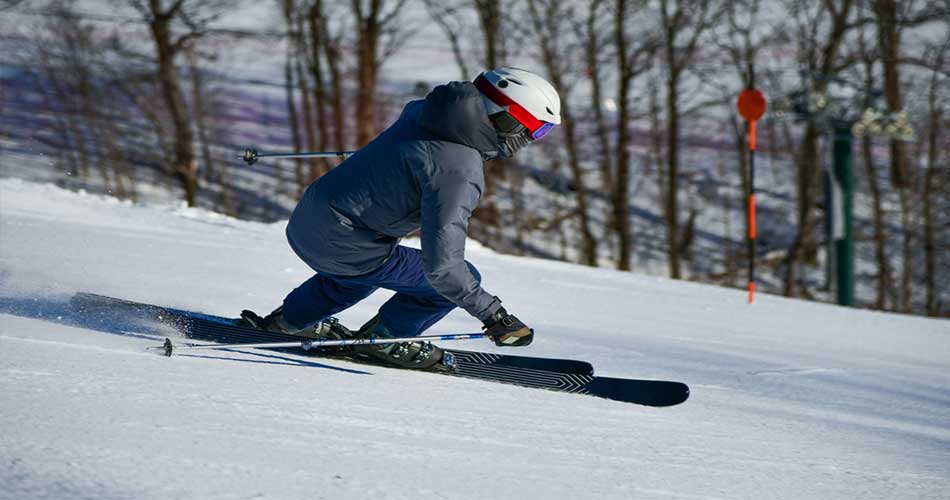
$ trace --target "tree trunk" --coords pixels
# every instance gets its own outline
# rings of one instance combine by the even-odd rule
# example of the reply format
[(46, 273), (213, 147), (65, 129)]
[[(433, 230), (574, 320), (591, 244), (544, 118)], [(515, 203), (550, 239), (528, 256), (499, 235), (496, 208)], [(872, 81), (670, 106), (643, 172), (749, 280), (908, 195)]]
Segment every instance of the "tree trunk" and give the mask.
[[(598, 57), (601, 51), (598, 39), (599, 32), (594, 28), (597, 17), (598, 7), (603, 0), (593, 0), (590, 5), (586, 26), (587, 39), (585, 45), (587, 72), (591, 85), (591, 106), (594, 112), (596, 127), (596, 132), (602, 156), (601, 163), (601, 179), (604, 193), (611, 193), (613, 184), (613, 170), (607, 121), (604, 114), (603, 105), (603, 85), (600, 74), (600, 61)], [(608, 220), (613, 216), (608, 215)]]
[(561, 112), (569, 164), (576, 187), (577, 215), (578, 215), (581, 234), (581, 247), (582, 263), (591, 266), (597, 266), (597, 241), (593, 235), (589, 213), (586, 185), (579, 158), (574, 120), (565, 100), (562, 104)]
[[(512, 161), (502, 158), (486, 162), (485, 169), (485, 186), (481, 206), (473, 212), (473, 216), (481, 227), (486, 244), (492, 247), (494, 239), (500, 239), (501, 214), (496, 202), (496, 184), (498, 179), (504, 178), (512, 166)], [(501, 27), (501, 6), (499, 0), (475, 0), (474, 5), (481, 29), (481, 33), (484, 44), (484, 62), (486, 69), (496, 69), (503, 63), (503, 51), (499, 46), (499, 34)]]
[[(932, 205), (932, 194), (936, 168), (935, 159), (929, 160), (928, 170), (925, 178), (924, 203), (924, 242), (925, 266), (926, 314), (930, 316), (937, 316), (938, 312), (936, 281), (937, 268), (936, 259), (935, 226)], [(933, 131), (931, 135), (937, 135)], [(935, 149), (932, 145), (929, 149)]]
[(498, 45), (501, 26), (502, 21), (501, 16), (501, 6), (499, 0), (475, 0), (475, 7), (478, 15), (485, 47), (485, 63), (488, 69), (495, 69), (503, 58), (500, 53), (501, 51)]
[[(912, 305), (912, 293), (911, 280), (913, 271), (912, 258), (913, 247), (912, 242), (913, 229), (909, 226), (912, 222), (909, 191), (912, 187), (903, 141), (893, 139), (890, 146), (891, 152), (891, 170), (893, 186), (898, 190), (901, 210), (902, 232), (902, 265), (900, 286), (901, 292), (899, 311), (910, 312)], [(897, 111), (903, 109), (898, 58), (900, 39), (897, 16), (897, 0), (877, 0), (874, 5), (875, 13), (877, 18), (879, 47), (884, 76), (884, 92), (887, 105), (890, 110)]]
[[(326, 103), (327, 99), (324, 70), (322, 60), (321, 42), (324, 38), (320, 32), (320, 19), (322, 15), (322, 6), (320, 0), (316, 0), (308, 11), (308, 21), (310, 33), (310, 69), (313, 80), (314, 90), (314, 101), (316, 117), (316, 132), (318, 137), (317, 146), (319, 151), (327, 150), (329, 133), (328, 128)], [(329, 164), (326, 159), (319, 159), (318, 163), (319, 167), (316, 172), (311, 172), (314, 178), (321, 176), (329, 170)], [(301, 50), (305, 44), (301, 27)]]
[[(891, 271), (886, 249), (886, 230), (884, 218), (881, 189), (873, 157), (871, 136), (865, 135), (861, 140), (861, 149), (866, 171), (871, 198), (873, 212), (875, 257), (878, 269), (877, 282), (877, 290), (874, 308), (884, 311), (887, 307), (887, 296), (894, 293), (891, 284)], [(874, 60), (874, 54), (866, 48), (866, 44), (863, 31), (859, 41), (863, 58), (864, 74), (865, 78), (864, 83), (867, 88), (872, 88), (875, 78), (873, 70)], [(892, 300), (891, 304), (896, 304), (896, 300)]]
[(891, 272), (886, 250), (886, 237), (884, 219), (884, 214), (881, 196), (881, 191), (873, 159), (871, 139), (869, 136), (863, 136), (861, 143), (862, 153), (866, 169), (866, 176), (871, 194), (873, 211), (875, 256), (878, 269), (876, 298), (874, 307), (883, 311), (887, 306), (886, 298), (891, 289)]
[(377, 51), (380, 34), (380, 28), (378, 16), (377, 2), (373, 2), (373, 7), (370, 13), (364, 17), (357, 16), (359, 27), (359, 36), (357, 44), (357, 65), (356, 69), (358, 86), (357, 93), (356, 117), (357, 121), (357, 147), (363, 147), (373, 139), (376, 133), (376, 117), (374, 100), (376, 91), (377, 79)]
[(650, 130), (652, 155), (650, 167), (646, 170), (646, 174), (655, 173), (657, 186), (657, 200), (656, 204), (663, 212), (665, 218), (667, 189), (667, 182), (666, 175), (668, 171), (665, 166), (667, 162), (664, 144), (664, 134), (666, 129), (661, 119), (662, 113), (660, 99), (660, 89), (656, 78), (650, 77), (648, 85), (648, 105), (650, 117), (651, 131)]
[(911, 282), (914, 268), (913, 255), (914, 224), (909, 189), (898, 189), (899, 204), (901, 208), (902, 247), (902, 259), (900, 288), (901, 292), (900, 297), (900, 312), (907, 313), (912, 312), (913, 300)]
[(798, 197), (797, 220), (798, 231), (788, 254), (785, 284), (785, 296), (796, 297), (801, 293), (800, 284), (800, 267), (802, 262), (811, 249), (816, 248), (814, 232), (816, 225), (815, 207), (817, 195), (817, 187), (820, 171), (817, 147), (818, 129), (814, 123), (810, 122), (807, 125), (801, 147), (801, 152), (797, 160), (797, 187)]
[[(902, 101), (898, 57), (898, 53), (900, 42), (900, 35), (897, 24), (897, 2), (893, 0), (877, 0), (874, 5), (877, 16), (879, 47), (884, 76), (884, 89), (886, 102), (889, 109), (893, 111), (898, 111), (902, 109)], [(903, 141), (891, 140), (891, 169), (894, 186), (900, 189), (907, 187), (908, 183)]]
[[(600, 33), (596, 27), (600, 7), (605, 0), (592, 0), (589, 5), (585, 25), (585, 55), (586, 71), (591, 87), (591, 107), (594, 113), (597, 140), (600, 152), (599, 170), (600, 174), (600, 189), (603, 195), (609, 197), (613, 187), (613, 165), (607, 121), (604, 113), (603, 92), (603, 85), (600, 73), (600, 61), (599, 56), (601, 52)], [(612, 231), (614, 227), (612, 203), (606, 203), (605, 224), (608, 230), (605, 232), (606, 244), (609, 250), (608, 257), (619, 261), (619, 257), (616, 253), (616, 247), (611, 240)]]
[[(217, 184), (219, 188), (219, 200), (223, 200), (223, 186), (220, 182), (223, 176), (217, 171), (210, 148), (210, 142), (207, 124), (207, 116), (208, 112), (205, 101), (205, 84), (193, 52), (189, 50), (187, 54), (190, 64), (193, 110), (194, 108), (194, 119), (197, 129), (197, 134), (201, 156), (205, 169), (205, 181)], [(226, 206), (222, 203), (217, 206), (220, 211), (225, 211)]]
[(174, 61), (178, 49), (172, 45), (170, 29), (173, 13), (162, 12), (159, 0), (149, 0), (153, 16), (150, 22), (150, 29), (157, 47), (158, 63), (157, 74), (163, 99), (172, 120), (174, 131), (174, 160), (173, 169), (183, 188), (188, 206), (195, 206), (198, 187), (198, 169), (194, 153), (194, 136), (186, 103), (178, 79), (177, 68)]
[[(295, 63), (295, 71), (298, 84), (300, 88), (302, 117), (306, 142), (306, 149), (311, 152), (317, 148), (317, 138), (314, 114), (314, 109), (311, 99), (311, 92), (307, 73), (304, 69), (303, 64), (301, 59), (305, 56), (303, 48), (300, 43), (294, 43), (296, 55), (294, 59)], [(309, 184), (309, 182), (318, 177), (320, 164), (318, 159), (307, 159), (308, 170), (306, 183)], [(299, 31), (291, 37), (296, 42), (301, 42)]]
[[(565, 147), (568, 154), (568, 162), (576, 187), (577, 214), (581, 236), (581, 263), (595, 267), (597, 263), (597, 243), (592, 233), (588, 212), (587, 189), (579, 159), (576, 128), (570, 106), (568, 91), (563, 78), (562, 54), (558, 53), (556, 43), (552, 44), (551, 38), (561, 36), (560, 21), (563, 11), (555, 8), (542, 14), (533, 0), (528, 3), (537, 36), (540, 40), (543, 61), (550, 77), (552, 85), (561, 92), (561, 106), (562, 126), (565, 137)], [(559, 229), (564, 225), (558, 224)]]
[(937, 265), (936, 228), (932, 199), (935, 185), (939, 150), (938, 142), (943, 110), (937, 103), (937, 79), (935, 70), (931, 85), (928, 102), (930, 110), (928, 140), (927, 169), (924, 181), (923, 204), (925, 269), (926, 307), (926, 314), (930, 316), (937, 316), (939, 312), (938, 291), (936, 286), (938, 269)]
[(613, 218), (614, 228), (618, 238), (618, 269), (626, 271), (631, 269), (630, 260), (632, 242), (628, 200), (629, 186), (629, 165), (630, 159), (629, 148), (629, 94), (633, 70), (627, 55), (627, 48), (624, 24), (625, 0), (617, 0), (617, 5), (614, 29), (614, 37), (618, 52), (618, 114), (617, 127), (618, 131), (616, 175), (614, 181), (612, 201), (613, 205)]
[[(671, 71), (667, 91), (667, 110), (668, 124), (667, 128), (668, 146), (667, 158), (668, 162), (668, 180), (666, 203), (667, 237), (670, 274), (672, 279), (681, 279), (681, 261), (682, 253), (678, 214), (679, 146), (678, 72), (672, 66), (672, 57), (667, 60), (671, 67)], [(673, 48), (668, 45), (668, 53), (672, 53)]]
[(342, 85), (341, 56), (337, 42), (330, 38), (326, 16), (318, 11), (321, 42), (326, 60), (330, 80), (329, 84), (331, 92), (330, 100), (334, 126), (334, 147), (338, 152), (347, 150), (345, 137), (347, 120), (343, 108), (344, 94)]
[[(665, 215), (667, 226), (667, 237), (670, 274), (673, 279), (682, 278), (682, 262), (690, 244), (692, 228), (691, 223), (681, 229), (679, 215), (679, 146), (680, 134), (679, 83), (684, 71), (688, 69), (701, 35), (718, 17), (718, 13), (709, 13), (710, 1), (692, 2), (675, 1), (672, 13), (668, 9), (668, 2), (664, 0), (660, 4), (665, 60), (668, 72), (666, 109), (667, 113), (667, 163), (668, 170)], [(687, 40), (682, 42), (677, 39), (682, 34), (686, 34)], [(696, 220), (692, 214), (688, 220)]]
[[(817, 254), (817, 242), (814, 232), (817, 224), (814, 208), (816, 204), (817, 195), (816, 190), (822, 169), (818, 167), (819, 161), (817, 148), (818, 130), (814, 122), (810, 121), (806, 126), (796, 164), (797, 175), (798, 205), (797, 230), (795, 239), (787, 254), (786, 263), (785, 296), (809, 295), (809, 291), (801, 286), (800, 268), (804, 260), (813, 261)], [(807, 51), (804, 55), (808, 60), (808, 66), (814, 69), (825, 78), (835, 76), (839, 50), (846, 34), (854, 25), (849, 22), (854, 0), (844, 0), (835, 8), (831, 1), (825, 3), (827, 12), (822, 14), (831, 16), (830, 31), (822, 46), (819, 40), (811, 40), (816, 45), (821, 45)], [(827, 87), (827, 80), (818, 80), (813, 90), (816, 94), (824, 93)], [(812, 26), (802, 27), (803, 32), (811, 32)]]
[[(304, 133), (302, 137), (305, 141), (304, 149), (308, 151), (315, 151), (317, 143), (316, 130), (314, 120), (314, 111), (311, 99), (311, 91), (307, 74), (303, 67), (301, 59), (302, 55), (298, 52), (294, 57), (294, 70), (297, 84), (300, 90), (300, 103), (299, 103)], [(316, 159), (308, 159), (306, 162), (308, 166), (308, 170), (306, 182), (312, 181), (318, 168)]]
[[(295, 88), (295, 81), (293, 45), (292, 40), (287, 40), (287, 50), (284, 70), (285, 74), (285, 86), (286, 104), (288, 112), (288, 127), (290, 131), (292, 143), (294, 151), (302, 151), (303, 147), (296, 101)], [(299, 158), (294, 158), (295, 172), (295, 178), (298, 189), (298, 196), (302, 193), (307, 183), (307, 177), (304, 172), (303, 161)]]

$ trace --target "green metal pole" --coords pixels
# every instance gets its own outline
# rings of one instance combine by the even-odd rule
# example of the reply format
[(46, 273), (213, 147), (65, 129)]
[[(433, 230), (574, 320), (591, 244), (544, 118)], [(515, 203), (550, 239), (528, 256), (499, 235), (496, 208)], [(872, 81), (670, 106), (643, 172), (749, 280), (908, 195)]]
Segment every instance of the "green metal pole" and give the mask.
[(834, 174), (831, 169), (825, 169), (822, 176), (824, 197), (824, 214), (825, 244), (827, 255), (825, 266), (825, 277), (824, 289), (828, 291), (834, 291), (836, 282), (835, 273), (836, 264), (835, 263), (835, 249), (836, 239), (835, 235), (836, 213), (836, 196), (835, 183), (832, 178)]
[(852, 153), (853, 135), (851, 130), (852, 122), (835, 123), (834, 129), (833, 152), (833, 172), (840, 190), (841, 199), (837, 201), (840, 205), (842, 220), (836, 222), (844, 225), (834, 243), (835, 251), (836, 291), (838, 304), (848, 306), (854, 306), (854, 250), (853, 217), (853, 198), (855, 185), (852, 161)]

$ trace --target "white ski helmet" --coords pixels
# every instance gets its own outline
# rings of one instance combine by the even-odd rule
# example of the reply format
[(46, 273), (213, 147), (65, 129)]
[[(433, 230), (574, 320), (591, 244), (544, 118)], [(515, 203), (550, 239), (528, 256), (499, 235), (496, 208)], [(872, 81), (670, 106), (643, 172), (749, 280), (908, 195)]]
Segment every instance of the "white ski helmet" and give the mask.
[(546, 80), (537, 74), (523, 69), (511, 67), (504, 67), (482, 73), (475, 79), (474, 84), (490, 100), (507, 111), (513, 118), (526, 127), (534, 140), (539, 139), (548, 133), (554, 126), (561, 123), (559, 96), (555, 88)]

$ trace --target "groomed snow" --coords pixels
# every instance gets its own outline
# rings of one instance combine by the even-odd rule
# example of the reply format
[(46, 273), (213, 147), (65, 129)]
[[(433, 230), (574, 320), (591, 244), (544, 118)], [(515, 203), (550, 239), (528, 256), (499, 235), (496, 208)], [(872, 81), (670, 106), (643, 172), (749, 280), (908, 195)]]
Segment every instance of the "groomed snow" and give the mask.
[[(468, 256), (482, 272), (486, 288), (504, 299), (506, 306), (538, 331), (537, 342), (518, 354), (586, 359), (603, 375), (680, 380), (692, 386), (691, 400), (677, 407), (656, 409), (573, 395), (253, 350), (200, 352), (167, 359), (144, 351), (160, 337), (81, 323), (67, 305), (70, 294), (82, 290), (224, 315), (251, 308), (267, 312), (310, 273), (285, 245), (282, 225), (241, 222), (207, 212), (172, 206), (136, 206), (11, 179), (0, 179), (0, 499), (450, 498), (873, 499), (946, 499), (950, 488), (950, 322), (847, 309), (762, 295), (749, 307), (744, 292), (565, 264), (499, 255), (470, 243)], [(458, 311), (436, 326), (431, 333), (476, 331), (477, 322)], [(354, 326), (371, 316), (387, 295), (379, 293), (341, 316)], [(489, 350), (492, 346), (476, 341), (464, 346)]]

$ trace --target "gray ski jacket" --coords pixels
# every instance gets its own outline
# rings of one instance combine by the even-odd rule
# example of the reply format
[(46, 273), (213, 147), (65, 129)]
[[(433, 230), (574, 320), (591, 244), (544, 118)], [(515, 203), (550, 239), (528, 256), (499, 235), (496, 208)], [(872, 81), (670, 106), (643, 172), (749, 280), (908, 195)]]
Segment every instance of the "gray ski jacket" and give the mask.
[(480, 92), (470, 82), (453, 82), (436, 87), (425, 99), (408, 103), (397, 121), (367, 145), (309, 186), (293, 212), (286, 230), (289, 243), (298, 256), (317, 272), (335, 276), (357, 276), (377, 270), (386, 262), (402, 238), (420, 229), (424, 274), (435, 290), (480, 320), (485, 321), (500, 308), (500, 302), (482, 288), (464, 260), (464, 250), (469, 219), (484, 189), (483, 162), (498, 156), (498, 139)]

